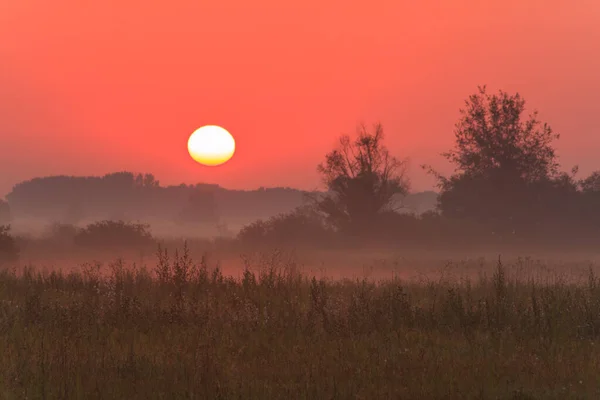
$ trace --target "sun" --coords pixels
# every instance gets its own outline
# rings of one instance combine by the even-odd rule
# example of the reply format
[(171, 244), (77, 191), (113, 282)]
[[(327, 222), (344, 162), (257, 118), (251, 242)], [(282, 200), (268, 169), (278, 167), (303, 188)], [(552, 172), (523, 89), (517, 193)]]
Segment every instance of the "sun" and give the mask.
[(219, 126), (213, 125), (208, 125), (200, 128), (193, 132), (189, 137), (187, 146), (190, 156), (198, 163), (208, 166), (214, 166), (222, 164), (231, 159), (235, 151), (235, 141), (232, 135), (225, 129)]

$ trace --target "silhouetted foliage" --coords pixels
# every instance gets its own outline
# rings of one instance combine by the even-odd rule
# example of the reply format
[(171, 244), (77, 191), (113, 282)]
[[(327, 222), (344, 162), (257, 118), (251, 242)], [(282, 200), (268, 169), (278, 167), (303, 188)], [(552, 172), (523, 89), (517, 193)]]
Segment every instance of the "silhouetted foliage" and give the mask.
[(600, 172), (596, 171), (586, 178), (576, 182), (579, 191), (576, 203), (572, 205), (568, 215), (574, 225), (581, 229), (587, 228), (585, 232), (589, 237), (595, 237), (600, 239)]
[(153, 174), (149, 174), (148, 173), (144, 174), (137, 174), (135, 177), (134, 181), (135, 187), (140, 188), (156, 188), (160, 187), (160, 181), (156, 180)]
[(4, 224), (10, 222), (11, 218), (10, 208), (8, 203), (4, 200), (0, 198), (0, 224)]
[[(197, 191), (211, 192), (218, 207), (214, 215), (224, 214), (229, 218), (267, 218), (275, 214), (287, 212), (303, 203), (304, 191), (290, 188), (261, 188), (257, 190), (231, 190), (210, 184), (161, 186), (152, 174), (135, 174), (128, 172), (123, 172), (99, 177), (80, 177), (58, 176), (31, 179), (15, 185), (12, 191), (6, 196), (14, 216), (44, 218), (55, 221), (57, 217), (62, 217), (64, 223), (77, 223), (84, 219), (114, 219), (118, 217), (144, 221), (147, 217), (181, 221), (182, 213), (190, 210), (190, 200)], [(208, 210), (201, 207), (203, 213)]]
[[(503, 92), (489, 94), (483, 86), (468, 98), (454, 130), (455, 146), (443, 155), (455, 168), (448, 178), (429, 168), (438, 181), (440, 193), (428, 192), (409, 195), (405, 163), (392, 156), (383, 142), (383, 127), (378, 123), (370, 130), (360, 125), (355, 138), (345, 135), (317, 168), (327, 188), (326, 192), (306, 192), (289, 188), (261, 188), (257, 190), (228, 190), (212, 184), (180, 185), (162, 187), (153, 175), (119, 172), (99, 177), (59, 177), (38, 178), (17, 184), (7, 196), (8, 204), (0, 200), (0, 223), (7, 223), (9, 215), (54, 218), (63, 215), (63, 222), (75, 223), (86, 217), (106, 221), (91, 225), (80, 231), (69, 225), (56, 226), (55, 237), (95, 247), (139, 245), (153, 242), (146, 225), (124, 223), (125, 219), (143, 220), (147, 218), (196, 223), (209, 223), (219, 227), (221, 236), (230, 236), (220, 218), (260, 218), (239, 231), (237, 238), (242, 243), (280, 245), (337, 243), (354, 246), (364, 244), (457, 245), (542, 244), (555, 246), (559, 244), (595, 246), (600, 239), (600, 170), (583, 179), (576, 178), (577, 167), (569, 173), (561, 172), (553, 144), (558, 137), (549, 126), (538, 119), (536, 110), (526, 116), (525, 100), (519, 95)], [(437, 211), (418, 214), (429, 209), (436, 200)], [(312, 202), (307, 206), (299, 207), (307, 196)], [(401, 199), (402, 213), (395, 203)]]
[(479, 93), (473, 95), (465, 102), (466, 108), (460, 110), (461, 118), (456, 125), (455, 134), (456, 139), (455, 148), (443, 155), (456, 166), (456, 174), (472, 176), (483, 176), (500, 180), (498, 183), (518, 181), (533, 182), (550, 179), (558, 172), (558, 165), (552, 142), (560, 137), (548, 125), (539, 121), (535, 110), (525, 121), (522, 114), (525, 110), (525, 101), (519, 94), (511, 95), (501, 90), (496, 94), (487, 94), (485, 86), (479, 88)]
[(0, 225), (0, 263), (5, 262), (11, 262), (17, 260), (19, 256), (19, 249), (15, 239), (10, 233), (11, 225)]
[(149, 226), (145, 224), (106, 220), (90, 224), (76, 234), (74, 238), (75, 244), (87, 247), (96, 248), (117, 248), (154, 246), (154, 240), (149, 230)]
[(382, 213), (393, 209), (395, 196), (408, 194), (409, 182), (405, 175), (405, 163), (392, 156), (383, 143), (384, 135), (381, 124), (376, 124), (372, 132), (368, 131), (365, 126), (360, 126), (354, 141), (347, 135), (341, 136), (339, 147), (327, 154), (324, 162), (317, 167), (329, 191), (319, 198), (316, 204), (319, 211), (325, 214), (329, 223), (341, 231), (355, 233), (367, 231), (369, 226), (376, 222)]
[(237, 238), (243, 243), (251, 245), (292, 245), (292, 246), (304, 244), (317, 245), (323, 245), (330, 244), (333, 233), (330, 229), (326, 227), (322, 218), (311, 206), (304, 206), (296, 209), (291, 212), (274, 216), (266, 220), (258, 220), (250, 224), (243, 227), (238, 234)]
[(453, 218), (472, 218), (489, 225), (494, 231), (505, 234), (530, 229), (547, 217), (547, 212), (557, 212), (549, 198), (562, 190), (576, 192), (576, 186), (568, 176), (558, 173), (558, 165), (552, 142), (559, 137), (548, 125), (538, 120), (536, 111), (524, 119), (525, 101), (519, 94), (511, 95), (501, 90), (498, 94), (488, 94), (485, 87), (480, 87), (479, 92), (469, 97), (455, 129), (455, 148), (442, 155), (455, 166), (455, 171), (448, 179), (431, 170), (436, 175), (441, 192), (439, 198), (439, 208), (443, 215)]
[(600, 195), (600, 171), (595, 171), (588, 177), (584, 179), (579, 182), (581, 189), (584, 194), (591, 194)]

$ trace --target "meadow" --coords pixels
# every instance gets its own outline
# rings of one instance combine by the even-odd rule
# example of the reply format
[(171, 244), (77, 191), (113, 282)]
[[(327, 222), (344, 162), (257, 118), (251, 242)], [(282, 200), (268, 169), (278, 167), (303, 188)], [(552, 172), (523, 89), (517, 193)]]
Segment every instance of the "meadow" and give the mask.
[(387, 398), (416, 399), (590, 399), (600, 397), (600, 281), (592, 267), (578, 265), (585, 276), (544, 272), (544, 264), (530, 259), (497, 260), (478, 269), (478, 274), (461, 274), (460, 268), (428, 278), (406, 279), (393, 274), (388, 278), (360, 277), (335, 279), (307, 273), (295, 259), (279, 251), (241, 259), (243, 267), (239, 275), (223, 274), (223, 267), (205, 255), (194, 261), (185, 245), (178, 253), (160, 249), (151, 267), (117, 260), (108, 264), (90, 263), (70, 271), (5, 268), (0, 272), (0, 397), (4, 399), (100, 398), (281, 399), (366, 399)]

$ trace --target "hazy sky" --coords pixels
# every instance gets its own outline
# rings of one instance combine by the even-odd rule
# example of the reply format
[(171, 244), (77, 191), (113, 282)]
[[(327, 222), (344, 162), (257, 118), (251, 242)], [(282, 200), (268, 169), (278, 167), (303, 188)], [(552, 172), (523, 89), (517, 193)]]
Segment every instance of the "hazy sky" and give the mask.
[[(465, 98), (484, 83), (492, 90), (518, 91), (562, 137), (557, 146), (565, 170), (578, 162), (582, 175), (600, 167), (600, 15), (598, 0), (437, 0), (302, 1), (192, 0), (150, 1), (144, 0), (0, 0), (0, 197), (20, 180), (51, 174), (96, 175), (114, 171), (152, 172), (164, 183), (212, 182), (232, 189), (279, 185), (312, 189), (320, 185), (315, 168), (342, 133), (353, 133), (358, 122), (383, 123), (389, 148), (398, 156), (409, 157), (414, 191), (430, 188), (433, 181), (418, 168), (423, 162), (446, 168), (439, 153), (452, 146), (454, 124)], [(235, 135), (238, 150), (231, 162), (216, 168), (202, 167), (190, 159), (185, 148), (190, 132), (204, 124), (219, 124)]]

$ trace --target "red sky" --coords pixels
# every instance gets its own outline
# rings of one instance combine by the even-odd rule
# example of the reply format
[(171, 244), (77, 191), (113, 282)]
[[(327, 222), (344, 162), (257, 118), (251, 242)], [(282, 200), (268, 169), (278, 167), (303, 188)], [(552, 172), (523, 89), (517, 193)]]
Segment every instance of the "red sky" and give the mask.
[[(484, 83), (492, 90), (518, 91), (562, 137), (557, 145), (565, 170), (577, 162), (583, 175), (600, 168), (597, 155), (600, 145), (600, 3), (596, 0), (445, 0), (294, 1), (198, 0), (145, 1), (139, 0), (6, 0), (0, 1), (0, 196), (21, 180), (50, 174), (97, 175), (120, 170), (154, 173), (164, 184), (214, 182), (233, 189), (280, 185), (311, 189), (320, 186), (315, 167), (342, 133), (353, 133), (358, 122), (382, 122), (388, 147), (399, 157), (409, 157), (413, 190), (431, 189), (433, 181), (418, 168), (424, 162), (445, 169), (440, 153), (452, 146), (454, 123), (465, 98)], [(229, 130), (237, 140), (237, 153), (229, 163), (215, 168), (199, 166), (186, 153), (188, 134), (204, 124), (218, 124)]]

